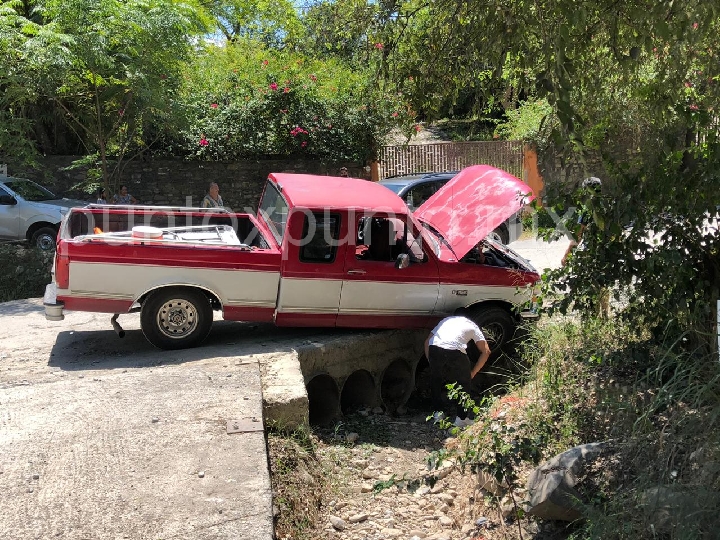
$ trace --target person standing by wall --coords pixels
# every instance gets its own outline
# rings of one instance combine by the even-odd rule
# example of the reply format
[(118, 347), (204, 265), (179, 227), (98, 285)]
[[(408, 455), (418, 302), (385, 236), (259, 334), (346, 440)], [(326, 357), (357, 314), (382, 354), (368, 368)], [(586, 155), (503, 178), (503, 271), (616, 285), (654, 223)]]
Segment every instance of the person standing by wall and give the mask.
[(219, 185), (215, 182), (211, 182), (209, 186), (208, 192), (205, 196), (201, 204), (202, 208), (221, 208), (224, 206), (222, 198), (219, 193)]
[(138, 203), (137, 199), (128, 193), (128, 189), (126, 185), (121, 185), (119, 193), (114, 196), (112, 202), (113, 204), (124, 205), (133, 205)]
[[(489, 357), (491, 352), (487, 342), (480, 328), (472, 321), (457, 311), (455, 315), (442, 319), (431, 332), (425, 342), (425, 353), (429, 362), (431, 378), (431, 392), (434, 406), (440, 408), (448, 417), (457, 416), (456, 422), (465, 418), (467, 413), (460, 405), (451, 401), (448, 397), (446, 385), (456, 383), (462, 386), (463, 391), (472, 395), (473, 391), (472, 379), (481, 371)], [(467, 346), (470, 341), (474, 341), (480, 352), (480, 357), (471, 369), (471, 362), (467, 354)]]

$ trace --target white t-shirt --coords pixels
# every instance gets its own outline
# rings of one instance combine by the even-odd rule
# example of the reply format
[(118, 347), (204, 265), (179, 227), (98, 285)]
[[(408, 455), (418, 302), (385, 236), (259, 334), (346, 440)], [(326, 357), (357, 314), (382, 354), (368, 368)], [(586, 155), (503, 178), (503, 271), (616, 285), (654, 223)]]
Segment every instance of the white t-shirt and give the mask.
[(428, 344), (449, 350), (457, 350), (465, 352), (467, 344), (471, 339), (476, 342), (485, 341), (485, 337), (477, 325), (468, 318), (461, 316), (453, 316), (442, 319), (431, 332), (432, 336)]

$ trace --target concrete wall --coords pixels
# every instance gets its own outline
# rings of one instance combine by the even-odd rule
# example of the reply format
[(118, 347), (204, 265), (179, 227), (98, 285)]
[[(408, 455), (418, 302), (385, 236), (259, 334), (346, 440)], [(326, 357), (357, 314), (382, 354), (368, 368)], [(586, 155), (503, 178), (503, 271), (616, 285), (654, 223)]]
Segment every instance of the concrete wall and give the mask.
[[(143, 204), (166, 205), (199, 205), (211, 181), (218, 182), (224, 203), (228, 206), (239, 211), (245, 208), (255, 209), (265, 180), (270, 172), (286, 172), (336, 175), (342, 166), (347, 167), (351, 176), (362, 177), (370, 174), (355, 163), (322, 163), (316, 160), (302, 159), (274, 159), (231, 162), (203, 162), (178, 159), (160, 160), (139, 160), (128, 162), (123, 168), (118, 185), (125, 184), (131, 194)], [(25, 171), (9, 171), (9, 175), (31, 178), (62, 195), (88, 200), (95, 199), (80, 190), (79, 185), (87, 180), (86, 169), (64, 170), (78, 157), (74, 156), (49, 156), (44, 158), (39, 168)]]

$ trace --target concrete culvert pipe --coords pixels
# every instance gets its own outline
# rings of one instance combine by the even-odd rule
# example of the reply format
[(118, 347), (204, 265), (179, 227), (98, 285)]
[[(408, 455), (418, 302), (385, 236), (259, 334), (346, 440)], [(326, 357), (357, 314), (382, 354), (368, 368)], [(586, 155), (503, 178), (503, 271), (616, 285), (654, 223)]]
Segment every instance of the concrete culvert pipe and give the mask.
[(354, 372), (348, 377), (343, 386), (341, 393), (341, 413), (348, 414), (362, 408), (377, 406), (376, 387), (373, 376), (367, 370), (359, 370)]
[(339, 393), (337, 385), (334, 379), (325, 373), (314, 377), (306, 385), (309, 407), (309, 422), (313, 425), (324, 425), (330, 423), (338, 417), (339, 411)]
[(413, 372), (408, 363), (403, 360), (395, 360), (386, 369), (382, 376), (381, 389), (381, 397), (383, 402), (388, 410), (393, 411), (400, 406), (405, 404), (413, 390), (414, 382)]

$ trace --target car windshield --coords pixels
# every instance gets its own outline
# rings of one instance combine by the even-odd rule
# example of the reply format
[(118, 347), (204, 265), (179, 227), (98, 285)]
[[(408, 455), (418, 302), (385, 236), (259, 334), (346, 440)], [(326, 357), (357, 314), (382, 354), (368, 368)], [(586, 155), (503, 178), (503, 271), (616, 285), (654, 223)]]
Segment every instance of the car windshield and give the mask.
[(13, 180), (8, 180), (4, 182), (10, 189), (27, 201), (36, 202), (58, 199), (53, 193), (32, 181), (23, 179), (15, 179)]
[(286, 201), (272, 182), (268, 181), (259, 207), (258, 213), (264, 220), (269, 227), (278, 244), (280, 244), (284, 235), (287, 222), (288, 210), (288, 206)]
[(397, 194), (398, 193), (405, 187), (406, 187), (406, 184), (403, 184), (385, 183), (384, 182), (380, 184)]

